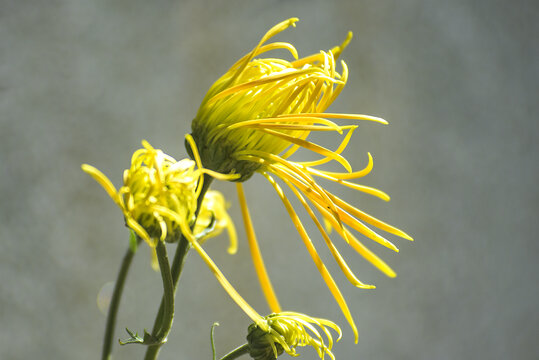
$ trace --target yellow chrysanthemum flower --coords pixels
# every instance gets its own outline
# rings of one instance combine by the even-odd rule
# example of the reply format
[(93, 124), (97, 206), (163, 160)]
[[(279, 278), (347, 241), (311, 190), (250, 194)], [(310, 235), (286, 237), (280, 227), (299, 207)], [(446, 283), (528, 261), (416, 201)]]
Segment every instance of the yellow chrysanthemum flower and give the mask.
[(155, 247), (158, 240), (170, 242), (178, 241), (182, 227), (188, 227), (193, 221), (198, 196), (197, 186), (202, 174), (196, 167), (195, 162), (189, 159), (184, 159), (178, 162), (172, 157), (153, 147), (147, 142), (143, 141), (143, 148), (135, 151), (132, 157), (130, 169), (125, 170), (123, 176), (123, 186), (117, 191), (113, 184), (104, 174), (94, 167), (86, 164), (82, 164), (82, 169), (94, 178), (107, 192), (124, 214), (126, 225), (134, 231), (140, 238), (145, 240), (151, 247)]
[[(370, 289), (375, 287), (358, 280), (332, 242), (312, 207), (318, 211), (325, 223), (330, 224), (348, 244), (388, 276), (394, 277), (395, 273), (389, 266), (370, 251), (351, 233), (350, 228), (393, 250), (399, 251), (392, 243), (371, 229), (368, 225), (412, 241), (406, 233), (367, 214), (323, 188), (315, 178), (322, 178), (380, 198), (387, 201), (390, 197), (380, 190), (348, 181), (368, 175), (373, 166), (373, 159), (369, 152), (367, 167), (353, 172), (349, 162), (341, 155), (357, 125), (340, 125), (329, 119), (364, 120), (387, 124), (385, 120), (368, 115), (324, 113), (342, 90), (348, 79), (348, 70), (344, 60), (340, 62), (342, 69), (340, 73), (336, 70), (336, 60), (352, 38), (351, 32), (342, 45), (299, 59), (294, 45), (283, 42), (266, 43), (269, 39), (294, 24), (299, 19), (293, 18), (276, 25), (265, 34), (257, 46), (237, 62), (209, 89), (192, 124), (192, 136), (198, 147), (203, 167), (226, 174), (238, 174), (237, 187), (249, 244), (257, 273), (271, 310), (280, 313), (280, 306), (266, 271), (256, 240), (241, 183), (257, 172), (266, 177), (282, 200), (319, 271), (353, 329), (357, 342), (357, 329), (347, 305), (335, 282), (322, 261), (289, 200), (274, 177), (278, 177), (289, 187), (305, 208), (319, 230), (331, 253), (350, 282), (359, 288)], [(344, 135), (343, 140), (335, 151), (307, 140), (311, 131), (332, 131)], [(289, 159), (301, 147), (323, 156), (316, 161), (298, 162)], [(274, 49), (286, 49), (293, 55), (294, 61), (271, 58), (258, 59), (257, 56)], [(330, 172), (318, 167), (333, 160), (341, 164), (347, 172)]]
[[(337, 342), (341, 337), (341, 329), (334, 323), (328, 320), (310, 317), (304, 314), (293, 312), (282, 312), (272, 314), (263, 318), (266, 327), (262, 328), (256, 323), (250, 325), (248, 331), (247, 339), (249, 346), (249, 353), (252, 358), (256, 360), (272, 360), (277, 358), (283, 351), (292, 356), (298, 356), (296, 349), (297, 346), (312, 346), (317, 352), (322, 360), (327, 353), (333, 360), (336, 360), (331, 350), (333, 343), (333, 338), (328, 328), (333, 328), (338, 334)], [(319, 327), (325, 335), (327, 339), (327, 344), (323, 337), (315, 326)]]
[[(193, 222), (198, 198), (202, 190), (204, 174), (208, 174), (215, 178), (223, 180), (233, 180), (236, 176), (222, 175), (211, 170), (202, 168), (198, 154), (194, 148), (196, 162), (186, 159), (179, 161), (153, 147), (148, 142), (142, 141), (143, 147), (133, 154), (130, 168), (124, 171), (124, 184), (118, 191), (104, 174), (93, 166), (83, 164), (82, 169), (96, 180), (106, 191), (123, 212), (127, 226), (154, 249), (158, 241), (177, 241), (180, 234), (184, 235), (192, 246), (199, 254), (231, 297), (253, 320), (264, 328), (262, 317), (240, 296), (199, 243), (227, 228), (231, 243), (228, 252), (235, 253), (237, 246), (235, 229), (227, 212), (224, 197), (219, 192), (213, 191), (206, 192), (198, 219), (193, 232), (190, 228)], [(189, 145), (195, 146), (192, 140), (188, 138)]]

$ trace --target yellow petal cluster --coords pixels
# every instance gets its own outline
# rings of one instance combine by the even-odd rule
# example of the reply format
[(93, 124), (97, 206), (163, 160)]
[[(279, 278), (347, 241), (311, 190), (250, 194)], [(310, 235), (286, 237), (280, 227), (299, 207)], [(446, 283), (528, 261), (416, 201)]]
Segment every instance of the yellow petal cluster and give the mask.
[[(295, 312), (283, 312), (272, 314), (263, 318), (266, 326), (262, 328), (256, 323), (249, 326), (247, 338), (251, 357), (256, 360), (272, 360), (277, 358), (283, 351), (292, 356), (297, 356), (296, 347), (310, 346), (314, 348), (322, 360), (327, 353), (333, 360), (336, 359), (331, 351), (333, 344), (333, 338), (328, 328), (335, 330), (338, 334), (337, 342), (341, 337), (341, 330), (336, 324), (328, 320), (318, 318), (314, 318), (307, 315)], [(321, 335), (321, 331), (324, 334), (327, 340)]]
[[(237, 188), (248, 239), (256, 271), (271, 310), (279, 313), (281, 309), (268, 275), (257, 243), (241, 182), (250, 178), (254, 172), (259, 172), (268, 180), (282, 201), (316, 266), (353, 330), (357, 341), (357, 329), (346, 302), (333, 278), (324, 264), (290, 201), (276, 178), (286, 185), (303, 206), (321, 234), (325, 244), (347, 279), (358, 288), (371, 289), (375, 286), (361, 282), (352, 271), (330, 238), (322, 223), (328, 224), (355, 250), (388, 276), (394, 277), (396, 273), (353, 235), (353, 230), (394, 251), (399, 251), (391, 242), (370, 227), (374, 227), (405, 239), (412, 240), (406, 233), (366, 213), (330, 192), (319, 183), (320, 179), (338, 184), (389, 201), (389, 196), (380, 190), (350, 181), (367, 175), (373, 169), (373, 158), (368, 152), (368, 164), (361, 170), (355, 172), (343, 153), (357, 125), (353, 123), (362, 120), (386, 124), (385, 120), (369, 115), (329, 113), (325, 112), (345, 86), (348, 78), (348, 69), (344, 61), (340, 61), (341, 71), (337, 70), (337, 59), (352, 38), (351, 32), (341, 45), (300, 59), (294, 45), (284, 42), (268, 42), (272, 37), (296, 23), (298, 19), (291, 18), (276, 25), (265, 34), (255, 48), (240, 59), (209, 89), (192, 124), (192, 136), (200, 152), (200, 160), (205, 167), (224, 174), (236, 174)], [(312, 131), (338, 133), (343, 137), (340, 144), (334, 151), (307, 139)], [(286, 49), (295, 60), (290, 61), (274, 57), (258, 58), (262, 54), (275, 49)], [(299, 148), (314, 152), (319, 158), (312, 161), (290, 160)], [(344, 172), (330, 172), (319, 167), (333, 161), (344, 167)]]
[[(304, 140), (311, 131), (336, 131), (351, 130), (352, 126), (340, 126), (333, 122), (323, 118), (322, 114), (339, 94), (347, 81), (348, 71), (345, 63), (341, 61), (342, 69), (340, 74), (336, 69), (336, 58), (351, 39), (351, 33), (342, 45), (299, 60), (295, 47), (288, 43), (280, 42), (266, 43), (269, 39), (290, 26), (295, 26), (296, 18), (292, 18), (273, 27), (253, 50), (238, 61), (219, 79), (212, 86), (203, 100), (198, 112), (192, 123), (192, 135), (198, 147), (204, 167), (223, 173), (237, 173), (241, 176), (235, 181), (245, 181), (260, 167), (258, 163), (240, 158), (255, 151), (277, 154), (294, 145), (289, 151), (289, 155), (299, 146), (306, 146), (314, 151), (340, 159), (338, 155), (333, 156), (331, 152)], [(284, 49), (289, 51), (296, 60), (292, 61), (273, 58), (254, 58), (274, 49)], [(383, 121), (383, 120), (367, 116), (368, 120)], [(365, 117), (353, 115), (353, 119), (364, 119)]]
[(136, 150), (132, 156), (130, 168), (125, 170), (123, 176), (123, 186), (117, 190), (112, 183), (104, 174), (94, 167), (86, 164), (82, 165), (82, 169), (96, 180), (107, 192), (124, 214), (126, 225), (154, 248), (158, 240), (170, 242), (174, 242), (178, 240), (183, 228), (188, 228), (194, 219), (197, 201), (197, 189), (202, 173), (196, 166), (194, 161), (187, 159), (177, 161), (159, 149), (155, 149), (146, 141), (142, 141), (143, 148)]
[(226, 210), (226, 201), (218, 191), (207, 191), (204, 197), (197, 223), (192, 231), (190, 227), (194, 220), (198, 197), (200, 196), (205, 174), (221, 180), (234, 180), (236, 176), (223, 175), (202, 167), (199, 156), (192, 138), (188, 135), (186, 139), (192, 150), (195, 161), (187, 159), (177, 161), (159, 149), (155, 149), (146, 141), (142, 142), (143, 148), (134, 152), (130, 168), (124, 171), (123, 186), (117, 190), (109, 179), (100, 171), (94, 167), (86, 164), (82, 164), (82, 170), (92, 176), (106, 191), (123, 212), (127, 226), (154, 249), (158, 241), (176, 241), (182, 233), (207, 265), (219, 282), (232, 298), (254, 322), (265, 328), (261, 316), (241, 297), (202, 247), (201, 242), (227, 229), (231, 243), (228, 252), (235, 253), (237, 245), (235, 228)]

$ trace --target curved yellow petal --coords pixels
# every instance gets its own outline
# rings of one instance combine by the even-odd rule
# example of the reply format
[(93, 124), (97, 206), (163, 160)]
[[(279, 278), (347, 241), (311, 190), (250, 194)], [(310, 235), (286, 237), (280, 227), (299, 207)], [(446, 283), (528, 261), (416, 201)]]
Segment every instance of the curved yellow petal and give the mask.
[(369, 115), (359, 114), (355, 114), (333, 113), (303, 113), (301, 114), (293, 114), (296, 116), (300, 117), (304, 116), (309, 117), (322, 117), (328, 119), (332, 118), (335, 119), (341, 119), (360, 120), (371, 121), (386, 125), (389, 123), (381, 118)]
[(369, 151), (368, 154), (368, 163), (365, 168), (361, 170), (349, 173), (332, 172), (320, 170), (315, 169), (311, 167), (306, 167), (310, 174), (319, 176), (324, 177), (334, 178), (339, 180), (352, 179), (359, 178), (365, 176), (371, 172), (373, 168), (373, 158)]
[(242, 214), (243, 218), (249, 246), (256, 272), (263, 291), (271, 311), (278, 313), (282, 310), (270, 280), (261, 254), (256, 237), (247, 205), (243, 188), (242, 183), (236, 183), (237, 190)]
[[(265, 326), (261, 316), (251, 307), (235, 289), (226, 278), (217, 266), (192, 235), (192, 234), (186, 236), (193, 247), (209, 268), (223, 288), (236, 303), (252, 320), (260, 326)], [(189, 228), (184, 228), (185, 234), (189, 234)]]
[(278, 195), (281, 199), (307, 249), (320, 273), (338, 304), (345, 317), (349, 323), (354, 333), (356, 344), (358, 340), (358, 331), (350, 311), (342, 294), (317, 252), (294, 209), (289, 201), (280, 187), (270, 175), (263, 173), (264, 177), (265, 176), (275, 189)]
[(337, 262), (342, 271), (350, 282), (355, 286), (359, 288), (366, 289), (374, 289), (376, 286), (363, 283), (353, 273), (342, 256), (332, 242), (326, 232), (324, 228), (304, 198), (294, 186), (287, 179), (283, 178), (282, 179), (289, 187), (294, 193), (298, 199), (302, 204), (306, 210), (317, 227), (328, 247), (334, 258)]
[(305, 140), (299, 139), (295, 137), (286, 134), (271, 130), (267, 129), (263, 129), (262, 131), (274, 136), (285, 140), (293, 144), (295, 144), (312, 151), (330, 158), (340, 163), (344, 168), (350, 172), (353, 171), (349, 163), (343, 156), (321, 146)]
[(81, 165), (82, 170), (94, 178), (104, 189), (111, 198), (118, 204), (118, 195), (116, 189), (112, 183), (101, 171), (94, 167), (90, 165), (86, 164)]

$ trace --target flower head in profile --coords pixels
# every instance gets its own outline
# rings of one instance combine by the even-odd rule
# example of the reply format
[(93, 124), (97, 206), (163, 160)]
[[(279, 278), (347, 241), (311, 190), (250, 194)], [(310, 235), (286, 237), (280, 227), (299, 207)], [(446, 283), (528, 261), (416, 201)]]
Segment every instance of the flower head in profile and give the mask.
[(126, 225), (154, 248), (158, 240), (170, 242), (174, 242), (178, 240), (182, 230), (188, 228), (193, 221), (197, 205), (197, 198), (200, 187), (199, 182), (203, 173), (196, 166), (195, 162), (189, 159), (178, 161), (158, 149), (154, 149), (148, 142), (142, 141), (143, 148), (135, 151), (132, 157), (130, 168), (125, 170), (123, 176), (123, 186), (117, 191), (112, 183), (104, 174), (94, 167), (86, 164), (82, 165), (82, 169), (96, 180), (107, 192), (122, 211), (125, 218)]
[[(285, 42), (268, 42), (272, 37), (296, 23), (298, 19), (292, 18), (276, 25), (265, 34), (255, 48), (240, 59), (219, 79), (212, 85), (204, 99), (192, 124), (192, 136), (200, 152), (200, 159), (204, 167), (226, 174), (237, 174), (237, 187), (249, 244), (257, 273), (271, 310), (280, 313), (280, 306), (266, 271), (258, 246), (241, 183), (257, 172), (262, 174), (270, 183), (283, 203), (320, 273), (350, 324), (357, 340), (357, 329), (345, 300), (331, 275), (324, 264), (291, 203), (277, 179), (286, 185), (303, 206), (320, 232), (327, 247), (349, 281), (358, 288), (371, 289), (375, 286), (361, 282), (351, 270), (329, 237), (327, 228), (332, 228), (355, 250), (388, 276), (395, 277), (395, 272), (356, 238), (352, 229), (372, 240), (395, 251), (399, 251), (390, 241), (370, 228), (374, 227), (405, 239), (412, 240), (406, 233), (366, 213), (330, 192), (320, 184), (319, 179), (336, 183), (386, 200), (390, 197), (380, 190), (350, 181), (367, 175), (373, 168), (373, 159), (369, 152), (367, 165), (362, 170), (354, 171), (347, 159), (341, 156), (357, 126), (353, 123), (364, 120), (387, 125), (385, 120), (367, 115), (326, 113), (327, 109), (343, 89), (348, 79), (348, 69), (344, 61), (340, 61), (340, 71), (336, 61), (351, 39), (351, 32), (342, 45), (300, 59), (294, 46)], [(311, 132), (334, 132), (343, 136), (340, 144), (334, 151), (308, 139)], [(262, 54), (275, 49), (287, 49), (295, 60), (259, 58)], [(316, 161), (298, 161), (290, 159), (300, 147), (319, 156)], [(337, 162), (345, 169), (341, 172), (330, 172), (319, 167), (330, 162)], [(322, 223), (330, 225), (325, 228)]]
[(130, 168), (124, 171), (123, 186), (117, 190), (112, 183), (101, 171), (90, 165), (83, 164), (82, 169), (97, 181), (119, 207), (124, 215), (126, 226), (133, 230), (137, 236), (145, 240), (153, 249), (161, 241), (176, 242), (179, 238), (180, 234), (184, 236), (205, 262), (222, 286), (252, 320), (264, 327), (262, 318), (236, 291), (202, 247), (201, 243), (227, 229), (230, 239), (229, 253), (234, 253), (237, 248), (236, 232), (233, 224), (226, 210), (226, 201), (221, 193), (210, 190), (205, 193), (196, 223), (193, 225), (197, 208), (197, 200), (201, 193), (204, 183), (204, 174), (223, 180), (234, 180), (237, 175), (223, 175), (202, 167), (194, 142), (188, 135), (186, 140), (192, 147), (196, 161), (185, 159), (178, 161), (158, 149), (153, 148), (148, 142), (142, 141), (143, 147), (133, 153)]
[[(336, 324), (328, 320), (310, 317), (304, 314), (293, 312), (282, 312), (272, 314), (263, 318), (263, 327), (256, 323), (250, 325), (248, 331), (247, 339), (249, 346), (249, 353), (252, 358), (256, 360), (271, 360), (275, 359), (284, 352), (292, 356), (297, 356), (296, 347), (310, 346), (314, 348), (322, 360), (327, 353), (333, 360), (336, 359), (331, 351), (333, 344), (333, 338), (328, 328), (335, 330), (338, 334), (337, 342), (341, 337), (341, 330)], [(321, 331), (328, 340), (324, 341)]]
[[(356, 126), (339, 126), (335, 123), (324, 118), (336, 117), (331, 114), (322, 114), (339, 94), (347, 80), (348, 72), (345, 62), (341, 62), (343, 69), (341, 74), (336, 71), (336, 59), (351, 39), (351, 32), (342, 45), (331, 50), (300, 59), (296, 49), (291, 44), (282, 42), (265, 43), (272, 37), (290, 26), (295, 26), (296, 17), (275, 25), (265, 36), (256, 47), (237, 62), (219, 79), (215, 82), (206, 95), (192, 124), (192, 135), (197, 145), (204, 167), (223, 173), (237, 173), (241, 176), (236, 181), (246, 181), (256, 170), (261, 168), (261, 164), (244, 157), (255, 153), (278, 154), (293, 145), (286, 153), (286, 158), (301, 146), (347, 164), (345, 160), (336, 153), (331, 152), (304, 140), (311, 131), (335, 131), (341, 133), (345, 130), (352, 130)], [(275, 49), (284, 49), (289, 51), (296, 60), (291, 62), (276, 58), (257, 59), (256, 56)], [(350, 118), (385, 122), (377, 118), (349, 114)]]

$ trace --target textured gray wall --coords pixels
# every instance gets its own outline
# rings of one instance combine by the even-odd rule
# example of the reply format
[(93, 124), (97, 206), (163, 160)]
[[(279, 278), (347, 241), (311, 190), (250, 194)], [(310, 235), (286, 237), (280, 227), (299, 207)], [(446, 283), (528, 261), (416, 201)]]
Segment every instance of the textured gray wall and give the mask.
[[(262, 177), (256, 176), (245, 185), (261, 244), (277, 289), (286, 308), (333, 319), (340, 323), (346, 335), (334, 350), (339, 359), (537, 359), (538, 315), (539, 198), (538, 121), (539, 7), (535, 1), (261, 1), (25, 1), (0, 1), (0, 248), (0, 359), (98, 359), (105, 319), (96, 306), (95, 298), (103, 283), (113, 280), (128, 240), (120, 213), (99, 186), (79, 169), (83, 161), (97, 166), (118, 185), (130, 156), (144, 138), (178, 158), (184, 157), (183, 138), (206, 90), (238, 57), (250, 49), (270, 26), (288, 17), (299, 16), (298, 26), (278, 38), (294, 42), (302, 55), (328, 48), (341, 41), (349, 29), (356, 37), (343, 56), (352, 71), (349, 84), (331, 110), (372, 114), (389, 119), (391, 126), (362, 125), (346, 154), (356, 169), (365, 164), (367, 150), (375, 155), (375, 171), (363, 182), (386, 190), (392, 197), (390, 204), (338, 188), (338, 192), (362, 208), (416, 236), (416, 243), (395, 239), (402, 252), (397, 255), (372, 243), (368, 245), (397, 270), (397, 279), (387, 279), (336, 239), (360, 279), (379, 285), (375, 291), (352, 289), (323, 250), (359, 324), (360, 344), (354, 346), (352, 334), (313, 265), (278, 200)], [(209, 329), (214, 320), (221, 323), (215, 334), (219, 355), (242, 343), (249, 320), (226, 295), (196, 254), (190, 254), (177, 298), (178, 316), (161, 359), (210, 359)], [(161, 291), (159, 275), (149, 270), (148, 249), (142, 248), (128, 280), (116, 337), (124, 337), (123, 326), (140, 331), (152, 324)], [(252, 270), (233, 185), (217, 184), (229, 195), (241, 240), (239, 253), (232, 258), (225, 253), (226, 236), (207, 243), (207, 249), (242, 294), (262, 313), (268, 312)], [(136, 345), (115, 350), (116, 359), (141, 358), (144, 350)], [(321, 241), (309, 221), (305, 221), (316, 242)], [(304, 358), (315, 358), (315, 353), (301, 349)]]

